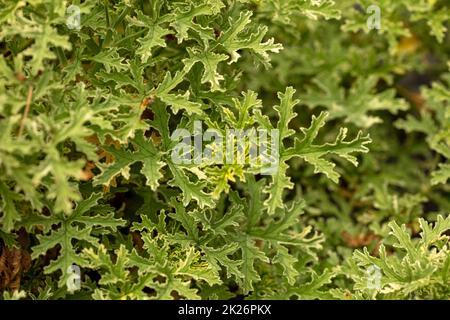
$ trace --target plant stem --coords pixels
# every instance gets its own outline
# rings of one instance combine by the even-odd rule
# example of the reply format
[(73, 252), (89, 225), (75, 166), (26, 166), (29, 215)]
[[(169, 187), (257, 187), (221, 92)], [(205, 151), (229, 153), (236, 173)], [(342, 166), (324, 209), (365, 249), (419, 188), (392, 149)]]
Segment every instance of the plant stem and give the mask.
[(27, 117), (29, 112), (32, 99), (33, 88), (32, 88), (31, 84), (28, 89), (26, 104), (23, 116), (21, 120), (19, 129), (18, 133), (18, 137), (22, 137), (21, 136), (23, 132), (25, 121)]

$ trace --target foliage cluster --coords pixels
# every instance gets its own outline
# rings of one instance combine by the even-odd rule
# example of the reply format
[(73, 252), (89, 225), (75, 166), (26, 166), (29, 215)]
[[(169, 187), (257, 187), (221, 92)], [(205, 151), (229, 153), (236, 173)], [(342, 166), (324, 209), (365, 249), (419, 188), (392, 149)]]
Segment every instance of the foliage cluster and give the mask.
[[(444, 0), (377, 0), (381, 15), (381, 30), (367, 29), (370, 1), (328, 0), (144, 0), (106, 1), (0, 0), (0, 290), (4, 299), (381, 299), (450, 299), (450, 200), (450, 68), (449, 3)], [(261, 128), (279, 130), (279, 166), (273, 175), (260, 175), (256, 164), (176, 164), (170, 156), (175, 144), (170, 135), (177, 129), (193, 130), (195, 121), (215, 130)], [(81, 269), (81, 289), (66, 285), (74, 280), (73, 264)], [(370, 267), (381, 276), (376, 286), (370, 285)], [(79, 9), (80, 28), (73, 28), (72, 22)]]

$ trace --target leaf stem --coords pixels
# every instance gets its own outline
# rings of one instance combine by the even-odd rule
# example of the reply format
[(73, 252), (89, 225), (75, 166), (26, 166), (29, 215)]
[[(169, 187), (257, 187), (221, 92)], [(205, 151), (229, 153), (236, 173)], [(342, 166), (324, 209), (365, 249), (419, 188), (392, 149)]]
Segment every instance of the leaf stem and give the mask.
[(23, 116), (21, 120), (19, 129), (18, 133), (18, 137), (21, 137), (24, 127), (26, 118), (27, 118), (30, 108), (32, 99), (33, 87), (30, 85), (28, 89), (26, 104)]

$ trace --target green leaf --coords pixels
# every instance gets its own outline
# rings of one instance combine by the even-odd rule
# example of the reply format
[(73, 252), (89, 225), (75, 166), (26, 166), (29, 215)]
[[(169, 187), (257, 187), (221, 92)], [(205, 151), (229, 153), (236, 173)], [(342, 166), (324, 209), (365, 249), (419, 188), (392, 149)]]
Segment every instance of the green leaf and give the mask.
[(439, 183), (445, 184), (450, 177), (450, 164), (440, 164), (438, 170), (433, 172), (432, 175), (431, 184), (434, 185), (441, 184)]
[(195, 49), (188, 48), (189, 58), (185, 59), (184, 62), (186, 65), (191, 66), (198, 62), (199, 62), (203, 65), (204, 69), (203, 75), (201, 79), (201, 83), (209, 83), (212, 91), (222, 91), (220, 81), (224, 80), (224, 78), (217, 70), (219, 63), (228, 59), (228, 56), (221, 54), (217, 54), (207, 49), (203, 50)]
[(188, 38), (188, 31), (193, 30), (199, 33), (203, 37), (208, 38), (208, 34), (210, 34), (210, 29), (202, 27), (200, 24), (194, 22), (194, 18), (195, 18), (207, 15), (214, 15), (218, 13), (220, 9), (224, 7), (223, 3), (219, 0), (206, 0), (199, 3), (187, 5), (183, 10), (182, 7), (175, 8), (174, 13), (175, 18), (173, 22), (170, 23), (170, 26), (174, 28), (177, 32), (178, 45)]
[(291, 285), (295, 284), (296, 280), (297, 276), (298, 278), (299, 273), (295, 268), (295, 264), (297, 261), (297, 259), (289, 254), (289, 252), (287, 248), (280, 246), (273, 260), (274, 263), (279, 263), (283, 268), (283, 273), (286, 277), (290, 285)]
[(329, 113), (328, 120), (341, 118), (362, 128), (368, 128), (383, 121), (379, 116), (374, 115), (374, 112), (381, 110), (386, 110), (393, 114), (397, 114), (400, 111), (408, 110), (408, 106), (405, 100), (396, 98), (395, 97), (396, 92), (392, 89), (386, 90), (380, 93), (376, 92), (376, 87), (378, 82), (378, 78), (373, 76), (355, 80), (353, 85), (347, 93), (340, 85), (338, 81), (335, 77), (330, 77), (323, 74), (313, 79), (314, 87), (309, 87), (307, 93), (301, 97), (303, 102), (312, 108), (323, 106), (326, 108)]
[[(32, 45), (23, 51), (23, 55), (31, 57), (29, 64), (32, 70), (32, 74), (35, 75), (40, 71), (45, 69), (44, 61), (56, 59), (56, 55), (51, 49), (60, 48), (66, 50), (71, 50), (72, 47), (68, 36), (59, 34), (56, 28), (52, 27), (51, 22), (48, 18), (40, 23), (32, 18), (29, 18), (17, 12), (14, 18), (14, 24), (9, 24), (2, 26), (2, 30), (0, 33), (0, 39), (4, 39), (7, 36), (18, 35), (26, 39), (32, 39)], [(20, 24), (20, 28), (16, 27)]]
[(240, 57), (238, 51), (246, 49), (253, 53), (257, 57), (260, 62), (264, 64), (266, 68), (270, 66), (268, 52), (278, 53), (284, 47), (280, 44), (275, 44), (273, 38), (268, 39), (266, 42), (261, 42), (268, 30), (268, 27), (260, 27), (253, 33), (242, 32), (247, 28), (251, 21), (252, 11), (245, 11), (240, 13), (239, 19), (233, 20), (230, 16), (229, 21), (230, 28), (224, 32), (219, 39), (219, 41), (228, 53), (230, 54), (231, 58), (229, 64), (237, 62)]
[[(58, 285), (61, 287), (65, 286), (71, 273), (70, 269), (73, 264), (80, 266), (84, 266), (87, 262), (79, 253), (75, 245), (74, 240), (85, 242), (96, 246), (99, 240), (91, 235), (91, 233), (94, 227), (116, 231), (117, 227), (125, 225), (125, 221), (121, 219), (115, 219), (110, 207), (99, 207), (98, 202), (102, 196), (101, 194), (92, 194), (91, 197), (80, 202), (74, 210), (71, 215), (67, 216), (63, 214), (55, 215), (48, 217), (37, 215), (23, 222), (23, 226), (30, 230), (33, 226), (40, 225), (47, 225), (46, 233), (42, 235), (38, 235), (39, 244), (33, 247), (32, 258), (36, 258), (58, 245), (60, 246), (60, 251), (57, 259), (52, 261), (45, 269), (45, 273), (49, 274), (59, 270), (62, 274), (59, 279)], [(92, 216), (88, 215), (97, 207), (97, 216)], [(59, 226), (50, 231), (49, 226)]]
[(301, 129), (304, 135), (302, 139), (296, 138), (294, 147), (286, 150), (286, 158), (297, 157), (303, 158), (307, 162), (313, 165), (315, 169), (315, 173), (323, 173), (334, 182), (337, 183), (340, 175), (334, 170), (335, 164), (322, 158), (328, 154), (334, 154), (347, 160), (356, 166), (358, 163), (357, 158), (351, 154), (357, 152), (366, 153), (370, 150), (365, 146), (373, 141), (367, 136), (363, 136), (361, 131), (353, 140), (346, 141), (347, 133), (347, 128), (341, 128), (338, 135), (333, 143), (327, 143), (320, 145), (313, 144), (317, 136), (319, 131), (325, 124), (329, 113), (323, 112), (317, 117), (313, 116), (310, 127)]
[(109, 185), (112, 179), (120, 174), (124, 176), (127, 180), (129, 177), (129, 173), (130, 165), (137, 162), (142, 162), (142, 167), (141, 172), (146, 178), (146, 183), (152, 190), (156, 190), (159, 184), (159, 180), (163, 177), (161, 170), (165, 164), (161, 159), (161, 155), (151, 140), (149, 140), (145, 137), (143, 132), (138, 132), (132, 143), (136, 146), (136, 150), (133, 152), (122, 149), (117, 149), (114, 147), (104, 147), (108, 152), (114, 156), (114, 163), (107, 165), (100, 165), (102, 169), (102, 173), (96, 176), (94, 180), (96, 185), (102, 184), (105, 185)]
[(182, 202), (186, 207), (193, 199), (197, 202), (200, 208), (209, 207), (214, 207), (214, 201), (211, 196), (204, 191), (206, 183), (202, 181), (192, 182), (186, 173), (184, 168), (169, 161), (168, 165), (173, 175), (173, 179), (169, 181), (169, 185), (180, 188), (182, 192)]
[(123, 62), (124, 60), (115, 49), (111, 49), (109, 50), (101, 51), (101, 52), (94, 56), (90, 58), (90, 60), (97, 62), (103, 65), (108, 73), (113, 69), (118, 72), (126, 70), (130, 67), (129, 66), (128, 64)]
[(14, 229), (15, 222), (21, 220), (21, 216), (17, 210), (14, 201), (20, 200), (20, 197), (16, 193), (12, 192), (8, 186), (2, 181), (0, 181), (0, 194), (2, 202), (2, 209), (1, 207), (2, 215), (0, 222), (1, 230), (8, 233)]
[(254, 241), (250, 238), (243, 238), (239, 243), (242, 254), (242, 262), (241, 269), (243, 277), (238, 281), (242, 287), (243, 293), (247, 293), (253, 290), (253, 283), (257, 282), (261, 279), (259, 275), (254, 266), (255, 260), (259, 260), (263, 262), (269, 263), (268, 257), (255, 245)]
[(136, 53), (140, 58), (142, 63), (145, 63), (152, 55), (152, 49), (156, 47), (160, 47), (165, 48), (166, 44), (165, 37), (170, 34), (173, 34), (170, 30), (160, 26), (139, 11), (137, 13), (137, 18), (128, 20), (134, 25), (146, 28), (148, 30), (145, 35), (137, 40), (140, 45), (139, 46), (136, 51)]

